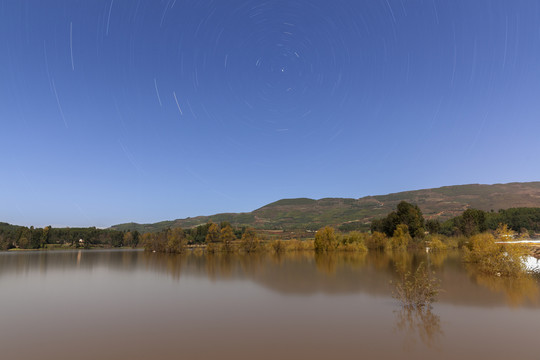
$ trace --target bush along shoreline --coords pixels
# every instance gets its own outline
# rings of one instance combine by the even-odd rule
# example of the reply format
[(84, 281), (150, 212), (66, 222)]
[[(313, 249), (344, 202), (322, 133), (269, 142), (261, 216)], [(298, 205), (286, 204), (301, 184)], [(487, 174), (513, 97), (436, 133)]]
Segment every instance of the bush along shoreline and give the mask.
[[(456, 249), (463, 249), (463, 260), (483, 273), (502, 277), (519, 276), (526, 272), (523, 262), (531, 248), (522, 244), (509, 244), (508, 240), (528, 238), (532, 230), (522, 227), (531, 224), (530, 229), (536, 229), (536, 217), (540, 213), (534, 209), (511, 209), (494, 213), (487, 213), (480, 210), (468, 209), (463, 214), (441, 224), (435, 220), (425, 220), (418, 206), (403, 201), (385, 217), (373, 220), (369, 232), (341, 232), (330, 226), (325, 226), (316, 231), (311, 239), (281, 239), (272, 234), (247, 227), (233, 227), (229, 222), (214, 223), (210, 222), (190, 229), (171, 228), (158, 232), (140, 234), (136, 231), (121, 231), (91, 228), (29, 228), (0, 223), (0, 250), (25, 250), (115, 248), (130, 247), (158, 253), (181, 254), (189, 251), (209, 254), (220, 253), (282, 253), (298, 251), (310, 251), (320, 254), (340, 252), (357, 252), (378, 251), (401, 252), (420, 250), (435, 253)], [(509, 224), (500, 222), (495, 227), (494, 220), (509, 220)]]

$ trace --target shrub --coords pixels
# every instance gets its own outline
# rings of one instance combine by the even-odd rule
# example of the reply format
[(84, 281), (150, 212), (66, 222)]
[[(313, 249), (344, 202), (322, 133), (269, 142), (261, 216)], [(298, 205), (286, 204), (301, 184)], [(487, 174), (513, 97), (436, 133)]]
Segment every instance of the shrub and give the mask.
[(442, 242), (441, 237), (436, 235), (437, 236), (432, 236), (429, 241), (425, 242), (429, 248), (430, 252), (435, 252), (447, 250), (447, 245)]
[(341, 243), (338, 248), (338, 250), (343, 251), (348, 251), (367, 252), (368, 250), (366, 246), (365, 246), (363, 242), (356, 242), (354, 243)]
[(401, 225), (398, 225), (391, 239), (390, 240), (392, 248), (396, 250), (406, 250), (407, 246), (412, 240), (412, 239), (409, 233), (408, 226), (404, 224), (399, 224)]
[(461, 249), (467, 246), (469, 242), (467, 237), (466, 237), (462, 235), (461, 236), (453, 237), (454, 241), (457, 243), (457, 247), (460, 249)]
[(421, 308), (425, 306), (430, 306), (432, 302), (436, 301), (437, 296), (440, 291), (440, 281), (427, 271), (424, 263), (420, 263), (415, 272), (413, 274), (409, 271), (402, 273), (401, 279), (395, 286), (393, 297), (400, 301), (402, 306), (408, 308)]
[(276, 240), (271, 243), (271, 247), (275, 253), (283, 253), (285, 250), (285, 245), (283, 241), (281, 240)]
[(523, 263), (523, 259), (527, 254), (527, 248), (518, 244), (497, 244), (492, 234), (484, 233), (471, 237), (467, 248), (465, 248), (464, 261), (478, 265), (478, 270), (484, 273), (500, 276), (518, 276), (526, 273)]
[(370, 236), (366, 238), (366, 245), (368, 249), (381, 250), (385, 248), (387, 243), (388, 243), (388, 239), (385, 234), (382, 233), (377, 231), (374, 231)]
[(365, 243), (365, 240), (370, 236), (366, 233), (362, 233), (357, 231), (353, 231), (341, 236), (340, 243), (344, 244), (359, 243)]
[(335, 250), (337, 246), (337, 243), (333, 228), (328, 226), (327, 226), (317, 231), (315, 235), (315, 239), (314, 246), (316, 252), (325, 252)]
[(512, 240), (515, 235), (515, 231), (509, 228), (507, 224), (505, 224), (499, 223), (497, 228), (495, 232), (497, 239), (504, 241), (508, 241)]
[(343, 251), (358, 251), (363, 252), (367, 251), (367, 247), (365, 245), (364, 241), (368, 236), (368, 234), (355, 231), (346, 234), (341, 236), (338, 243), (338, 250)]
[(307, 240), (303, 241), (295, 239), (286, 242), (286, 251), (299, 251), (314, 250), (314, 241), (312, 240)]

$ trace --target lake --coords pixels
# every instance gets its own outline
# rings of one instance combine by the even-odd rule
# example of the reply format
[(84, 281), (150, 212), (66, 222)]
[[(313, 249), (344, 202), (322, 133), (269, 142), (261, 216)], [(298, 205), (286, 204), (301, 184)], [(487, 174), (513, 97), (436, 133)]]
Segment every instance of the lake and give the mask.
[[(540, 280), (536, 277), (513, 280), (480, 275), (473, 267), (464, 266), (457, 251), (442, 254), (402, 253), (391, 255), (380, 252), (339, 254), (319, 256), (309, 253), (295, 253), (280, 255), (165, 255), (133, 250), (88, 250), (80, 251), (18, 252), (0, 253), (0, 358), (5, 359), (210, 359), (403, 359), (479, 359), (538, 358), (538, 331), (540, 327)], [(440, 280), (443, 291), (431, 310), (407, 311), (392, 297), (393, 283), (398, 280), (397, 270), (414, 269), (421, 262), (426, 263)]]

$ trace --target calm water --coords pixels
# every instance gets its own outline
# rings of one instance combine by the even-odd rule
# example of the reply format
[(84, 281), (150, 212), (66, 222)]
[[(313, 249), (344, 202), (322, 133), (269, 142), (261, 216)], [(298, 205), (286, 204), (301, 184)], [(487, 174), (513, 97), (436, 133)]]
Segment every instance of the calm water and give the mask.
[[(365, 255), (317, 256), (308, 253), (279, 256), (173, 256), (131, 251), (75, 251), (71, 252), (34, 252), (0, 253), (0, 358), (5, 359), (351, 359), (365, 358), (390, 359), (403, 358), (426, 359), (477, 359), (538, 358), (538, 331), (540, 327), (540, 286), (537, 278), (514, 281), (481, 276), (472, 268), (465, 268), (455, 253), (445, 255), (403, 254), (393, 257), (378, 252)], [(422, 261), (427, 262), (441, 280), (444, 291), (431, 311), (406, 312), (392, 296), (391, 280), (396, 279), (396, 269), (408, 269)]]

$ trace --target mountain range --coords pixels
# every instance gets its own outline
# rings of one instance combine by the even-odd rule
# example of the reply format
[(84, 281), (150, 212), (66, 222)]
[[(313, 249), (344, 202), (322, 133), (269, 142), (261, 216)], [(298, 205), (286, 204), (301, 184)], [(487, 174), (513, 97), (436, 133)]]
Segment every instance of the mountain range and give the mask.
[(442, 221), (458, 215), (470, 207), (487, 211), (519, 207), (540, 207), (540, 182), (515, 183), (485, 185), (479, 184), (459, 185), (394, 193), (384, 195), (368, 196), (356, 199), (352, 198), (325, 198), (317, 200), (306, 198), (283, 199), (266, 205), (251, 212), (239, 213), (223, 213), (207, 216), (201, 216), (165, 221), (149, 224), (127, 223), (112, 226), (111, 229), (145, 232), (153, 232), (175, 227), (190, 228), (205, 224), (210, 221), (217, 223), (226, 221), (235, 226), (249, 226), (260, 230), (289, 231), (312, 231), (326, 225), (330, 225), (344, 229), (367, 229), (372, 219), (383, 216), (395, 209), (399, 201), (406, 201), (418, 205), (426, 218), (437, 218)]

